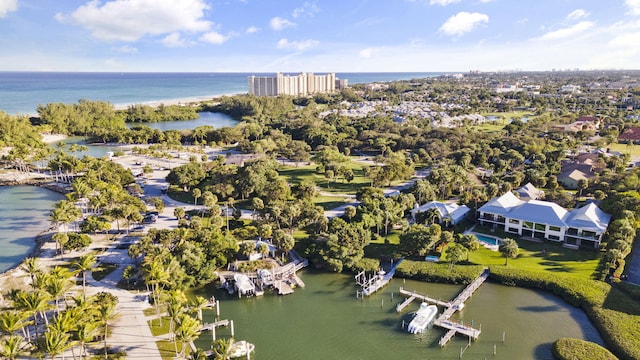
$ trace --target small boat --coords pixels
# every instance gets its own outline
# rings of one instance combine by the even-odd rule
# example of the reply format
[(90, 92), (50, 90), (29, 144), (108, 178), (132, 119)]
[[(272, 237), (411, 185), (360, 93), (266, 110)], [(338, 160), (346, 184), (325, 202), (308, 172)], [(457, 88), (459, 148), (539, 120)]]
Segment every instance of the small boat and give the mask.
[(413, 334), (422, 333), (424, 330), (433, 320), (438, 311), (437, 306), (433, 305), (424, 302), (420, 304), (420, 308), (416, 313), (413, 319), (410, 323), (408, 327), (408, 332)]
[(233, 359), (237, 358), (244, 357), (251, 353), (255, 350), (255, 345), (243, 340), (235, 342), (233, 342), (230, 346), (226, 354), (229, 359)]

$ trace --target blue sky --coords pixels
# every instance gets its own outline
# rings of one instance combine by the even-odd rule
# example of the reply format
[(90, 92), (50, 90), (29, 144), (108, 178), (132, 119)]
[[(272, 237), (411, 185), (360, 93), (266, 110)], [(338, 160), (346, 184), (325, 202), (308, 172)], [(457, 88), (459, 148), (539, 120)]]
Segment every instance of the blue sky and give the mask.
[(594, 69), (640, 69), (640, 0), (327, 0), (321, 1), (265, 0), (0, 0), (0, 71), (132, 71), (289, 72), (306, 71), (327, 72), (390, 71), (394, 72), (423, 71)]

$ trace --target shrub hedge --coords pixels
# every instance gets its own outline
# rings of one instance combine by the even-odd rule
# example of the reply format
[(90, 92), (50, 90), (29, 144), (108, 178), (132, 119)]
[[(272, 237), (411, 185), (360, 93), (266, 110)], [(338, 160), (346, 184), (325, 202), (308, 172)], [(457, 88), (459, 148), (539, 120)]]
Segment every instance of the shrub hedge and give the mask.
[(400, 277), (409, 278), (422, 281), (457, 284), (467, 284), (471, 282), (482, 273), (484, 267), (477, 265), (471, 265), (465, 266), (459, 265), (455, 265), (451, 268), (449, 263), (438, 263), (419, 261), (404, 260), (396, 269), (396, 275)]
[(555, 358), (559, 360), (582, 360), (586, 359), (601, 360), (616, 360), (617, 358), (608, 350), (595, 343), (573, 338), (561, 338), (554, 342), (552, 348), (552, 352)]

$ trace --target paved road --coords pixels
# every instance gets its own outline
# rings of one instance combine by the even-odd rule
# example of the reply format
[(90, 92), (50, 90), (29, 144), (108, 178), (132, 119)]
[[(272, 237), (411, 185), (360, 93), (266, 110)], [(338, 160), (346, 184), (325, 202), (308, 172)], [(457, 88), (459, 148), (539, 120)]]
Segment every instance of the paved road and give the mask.
[(111, 328), (111, 335), (106, 341), (110, 348), (126, 351), (126, 359), (162, 359), (156, 344), (157, 340), (152, 334), (147, 322), (147, 318), (143, 311), (150, 306), (146, 300), (148, 294), (141, 292), (132, 292), (117, 288), (117, 283), (122, 277), (124, 268), (132, 263), (132, 259), (128, 257), (127, 250), (111, 249), (101, 255), (101, 261), (119, 264), (117, 269), (100, 281), (94, 280), (89, 273), (87, 279), (87, 294), (90, 295), (105, 291), (118, 297), (117, 313), (120, 315)]

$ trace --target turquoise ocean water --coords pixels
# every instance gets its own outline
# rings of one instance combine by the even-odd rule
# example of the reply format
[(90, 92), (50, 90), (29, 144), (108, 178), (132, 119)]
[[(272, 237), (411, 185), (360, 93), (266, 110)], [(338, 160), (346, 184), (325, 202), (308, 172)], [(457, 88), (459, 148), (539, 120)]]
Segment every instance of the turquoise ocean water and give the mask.
[[(245, 93), (247, 92), (247, 75), (275, 75), (271, 73), (114, 73), (54, 72), (0, 72), (0, 111), (10, 114), (36, 114), (38, 105), (58, 102), (65, 103), (74, 103), (81, 99), (109, 101), (112, 105), (125, 105), (157, 101)], [(349, 80), (349, 84), (404, 80), (437, 76), (444, 73), (405, 73), (395, 72), (393, 73), (336, 73), (337, 78)]]

